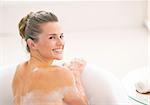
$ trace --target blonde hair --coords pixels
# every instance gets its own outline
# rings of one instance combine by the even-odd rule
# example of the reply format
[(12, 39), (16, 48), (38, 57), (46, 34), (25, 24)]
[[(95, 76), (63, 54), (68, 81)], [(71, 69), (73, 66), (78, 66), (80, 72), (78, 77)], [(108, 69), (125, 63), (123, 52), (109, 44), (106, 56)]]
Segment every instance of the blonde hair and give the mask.
[[(19, 33), (23, 40), (24, 39), (26, 41), (28, 40), (26, 39), (30, 39), (29, 38), (36, 42), (38, 41), (38, 35), (43, 31), (40, 28), (40, 24), (50, 22), (58, 22), (58, 18), (53, 13), (44, 11), (39, 11), (34, 13), (32, 12), (31, 12), (26, 16), (21, 19), (18, 25), (19, 29)], [(27, 51), (30, 52), (30, 50), (27, 44)]]

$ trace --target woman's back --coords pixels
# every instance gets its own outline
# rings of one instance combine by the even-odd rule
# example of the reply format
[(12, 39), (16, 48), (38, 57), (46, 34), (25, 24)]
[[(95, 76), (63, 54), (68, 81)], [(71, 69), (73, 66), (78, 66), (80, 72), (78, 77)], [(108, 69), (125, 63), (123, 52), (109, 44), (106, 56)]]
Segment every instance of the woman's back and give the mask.
[(65, 97), (66, 92), (71, 91), (75, 91), (74, 82), (74, 80), (71, 72), (67, 69), (61, 67), (55, 66), (45, 67), (37, 67), (30, 65), (29, 66), (27, 62), (17, 67), (16, 73), (13, 82), (13, 89), (15, 98), (14, 100), (16, 104), (20, 103), (22, 105), (44, 105), (53, 105), (53, 104), (57, 105), (57, 104), (61, 105), (65, 105), (65, 103), (63, 101), (64, 95)]

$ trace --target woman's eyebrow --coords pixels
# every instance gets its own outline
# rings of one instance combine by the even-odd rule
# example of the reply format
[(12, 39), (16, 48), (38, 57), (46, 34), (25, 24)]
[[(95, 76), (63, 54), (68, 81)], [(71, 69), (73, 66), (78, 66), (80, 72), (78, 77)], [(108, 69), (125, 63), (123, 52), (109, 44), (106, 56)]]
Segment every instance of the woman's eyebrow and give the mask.
[[(58, 35), (60, 35), (55, 33), (51, 33), (47, 35), (54, 35), (52, 36)], [(60, 33), (61, 36), (63, 33)]]
[(54, 33), (49, 33), (51, 34), (47, 34), (50, 35), (58, 35)]

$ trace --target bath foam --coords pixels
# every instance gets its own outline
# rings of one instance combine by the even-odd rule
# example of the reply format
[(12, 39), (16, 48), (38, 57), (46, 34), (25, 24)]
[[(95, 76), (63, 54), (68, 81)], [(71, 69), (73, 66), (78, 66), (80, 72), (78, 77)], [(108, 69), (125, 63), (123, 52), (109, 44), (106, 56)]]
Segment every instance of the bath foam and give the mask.
[(63, 101), (64, 96), (67, 92), (71, 91), (69, 92), (77, 92), (76, 88), (74, 87), (62, 87), (64, 88), (60, 88), (51, 92), (46, 94), (42, 92), (36, 90), (28, 92), (28, 93), (23, 96), (22, 95), (21, 101), (21, 105), (66, 105)]

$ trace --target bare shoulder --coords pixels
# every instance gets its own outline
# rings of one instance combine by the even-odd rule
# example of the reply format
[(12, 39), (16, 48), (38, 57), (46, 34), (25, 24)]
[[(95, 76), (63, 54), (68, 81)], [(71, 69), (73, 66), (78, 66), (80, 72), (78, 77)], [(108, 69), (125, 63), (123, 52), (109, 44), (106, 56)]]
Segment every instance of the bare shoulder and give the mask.
[(26, 69), (27, 62), (23, 62), (23, 63), (18, 64), (16, 68), (16, 71), (15, 75), (19, 75), (23, 74), (25, 67)]
[(25, 66), (27, 62), (23, 62), (25, 63), (21, 63), (17, 65), (14, 77), (13, 78), (13, 82), (20, 81), (22, 76), (23, 74), (24, 76), (24, 72)]
[(17, 90), (15, 90), (21, 86), (21, 84), (22, 80), (21, 82), (23, 73), (24, 65), (27, 63), (25, 62), (17, 65), (15, 74), (13, 78), (12, 85), (13, 91), (15, 95)]
[(53, 67), (59, 75), (65, 77), (72, 78), (73, 75), (71, 71), (69, 71), (71, 70), (65, 67), (57, 66), (53, 66)]
[(62, 66), (55, 66), (57, 65), (50, 67), (52, 68), (58, 72), (59, 73), (61, 73), (68, 76), (72, 75), (72, 71), (71, 73), (70, 69), (67, 68)]
[(55, 79), (59, 79), (60, 82), (65, 84), (66, 82), (68, 86), (69, 85), (72, 85), (73, 83), (73, 74), (72, 73), (68, 68), (59, 66), (54, 66), (52, 67), (54, 71), (54, 75), (58, 78)]

